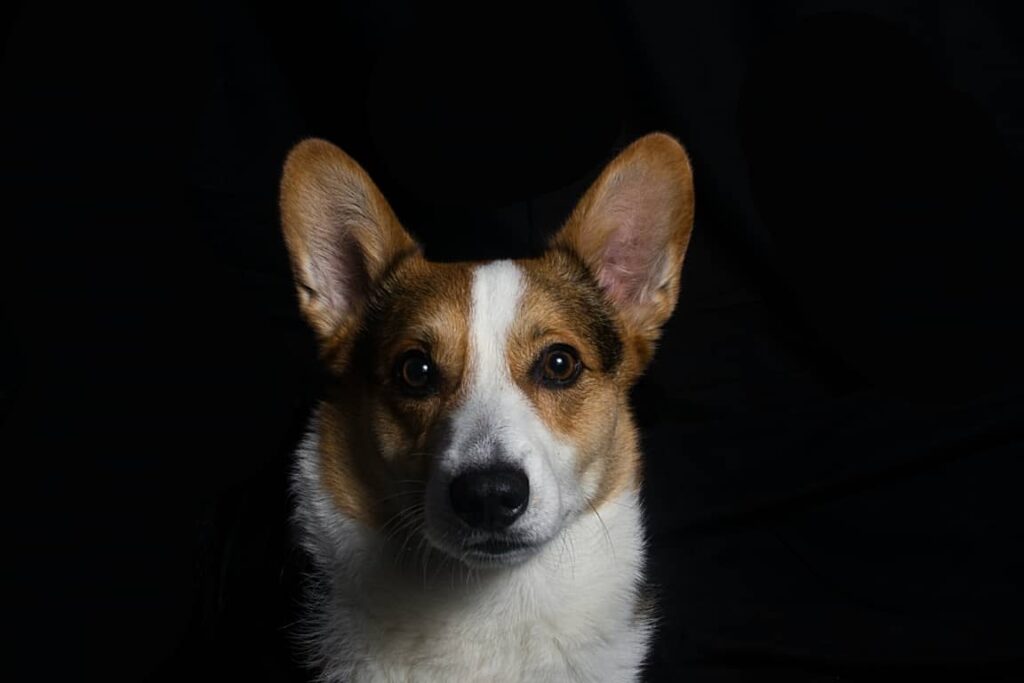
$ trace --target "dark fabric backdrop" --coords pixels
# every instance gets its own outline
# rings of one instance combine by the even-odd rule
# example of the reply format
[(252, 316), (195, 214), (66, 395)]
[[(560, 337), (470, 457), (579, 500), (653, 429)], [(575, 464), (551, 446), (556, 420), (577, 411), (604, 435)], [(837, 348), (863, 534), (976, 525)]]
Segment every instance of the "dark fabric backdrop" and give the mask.
[(0, 447), (4, 471), (5, 658), (27, 680), (304, 680), (285, 639), (304, 560), (288, 542), (285, 478), (290, 455), (320, 384), (311, 334), (298, 317), (275, 211), (282, 155), (304, 135), (328, 137), (363, 162), (433, 259), (517, 257), (535, 252), (614, 152), (644, 132), (666, 129), (687, 145), (696, 169), (697, 221), (677, 312), (635, 399), (645, 445), (652, 577), (659, 587), (662, 621), (648, 674), (651, 681), (1024, 680), (1024, 563), (1021, 558), (1024, 435), (1021, 196), (1024, 141), (1024, 22), (1019, 3), (799, 1), (480, 3), (475, 10), (345, 1), (329, 7), (298, 0), (275, 7), (229, 1), (102, 9), (85, 2), (62, 8), (36, 3), (7, 11), (2, 86), (3, 235), (0, 250)]

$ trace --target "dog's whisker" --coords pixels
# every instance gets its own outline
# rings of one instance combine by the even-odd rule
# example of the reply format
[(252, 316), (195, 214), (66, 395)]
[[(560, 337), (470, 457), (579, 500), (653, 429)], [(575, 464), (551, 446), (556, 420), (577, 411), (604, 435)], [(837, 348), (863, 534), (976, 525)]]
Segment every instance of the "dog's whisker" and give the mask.
[(615, 552), (615, 547), (608, 529), (604, 522), (604, 521), (597, 509), (593, 504), (591, 500), (587, 498), (587, 503), (599, 522), (606, 542), (612, 555), (613, 561), (617, 560)]
[(386, 543), (394, 534), (396, 530), (401, 528), (408, 515), (408, 509), (402, 509), (390, 518), (381, 528), (381, 533), (385, 534), (384, 542)]
[(425, 492), (417, 490), (409, 490), (407, 491), (401, 491), (379, 497), (375, 502), (376, 505), (381, 505), (387, 502), (404, 497), (421, 495)]
[(406, 548), (411, 539), (422, 529), (422, 522), (418, 513), (420, 511), (410, 511), (398, 528), (389, 536), (396, 539), (399, 533), (405, 536), (403, 543), (397, 554), (399, 558), (404, 557)]
[(388, 528), (388, 526), (420, 512), (424, 509), (424, 505), (420, 503), (402, 508), (385, 523), (382, 528), (382, 531)]

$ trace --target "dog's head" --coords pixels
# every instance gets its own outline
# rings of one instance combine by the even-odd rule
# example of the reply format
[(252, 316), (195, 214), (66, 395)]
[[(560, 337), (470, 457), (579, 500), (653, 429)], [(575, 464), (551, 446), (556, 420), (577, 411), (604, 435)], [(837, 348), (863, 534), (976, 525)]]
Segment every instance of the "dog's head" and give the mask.
[(282, 183), (282, 217), (302, 310), (318, 336), (323, 358), (337, 380), (320, 409), (319, 432), (321, 479), (341, 513), (391, 536), (421, 534), (433, 547), (472, 566), (510, 564), (525, 559), (557, 535), (576, 515), (585, 514), (639, 482), (639, 453), (627, 401), (629, 389), (648, 362), (661, 327), (676, 305), (681, 267), (694, 218), (691, 170), (684, 149), (668, 135), (652, 134), (632, 144), (607, 166), (540, 259), (451, 264), (427, 262), (366, 173), (341, 150), (322, 140), (303, 141), (289, 154)]

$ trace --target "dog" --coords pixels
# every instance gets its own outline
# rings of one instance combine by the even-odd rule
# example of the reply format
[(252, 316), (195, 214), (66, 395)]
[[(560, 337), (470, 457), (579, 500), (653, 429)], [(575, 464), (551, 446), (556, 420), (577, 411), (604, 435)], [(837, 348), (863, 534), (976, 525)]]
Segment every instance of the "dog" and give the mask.
[(634, 681), (640, 675), (656, 619), (644, 601), (645, 537), (640, 497), (641, 457), (628, 397), (677, 301), (682, 266), (693, 224), (694, 196), (690, 162), (682, 146), (667, 134), (653, 133), (633, 142), (606, 166), (539, 258), (460, 263), (428, 262), (365, 171), (338, 147), (320, 139), (303, 140), (288, 153), (281, 183), (282, 225), (302, 313), (314, 331), (330, 380), (298, 452), (292, 481), (298, 538), (313, 567), (305, 593), (306, 618), (297, 634), (308, 664), (325, 681)]

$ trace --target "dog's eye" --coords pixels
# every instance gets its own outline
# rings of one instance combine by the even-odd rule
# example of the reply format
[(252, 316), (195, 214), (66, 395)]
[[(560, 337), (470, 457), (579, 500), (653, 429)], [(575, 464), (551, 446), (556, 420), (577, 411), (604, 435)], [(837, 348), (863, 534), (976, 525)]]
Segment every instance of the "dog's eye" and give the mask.
[(398, 358), (395, 368), (395, 374), (399, 386), (404, 393), (414, 396), (424, 396), (436, 392), (437, 369), (432, 361), (426, 353), (416, 348), (405, 352)]
[(563, 344), (555, 344), (544, 350), (538, 362), (537, 371), (541, 384), (553, 388), (562, 388), (572, 385), (577, 379), (582, 369), (582, 365), (578, 353), (573, 347)]

